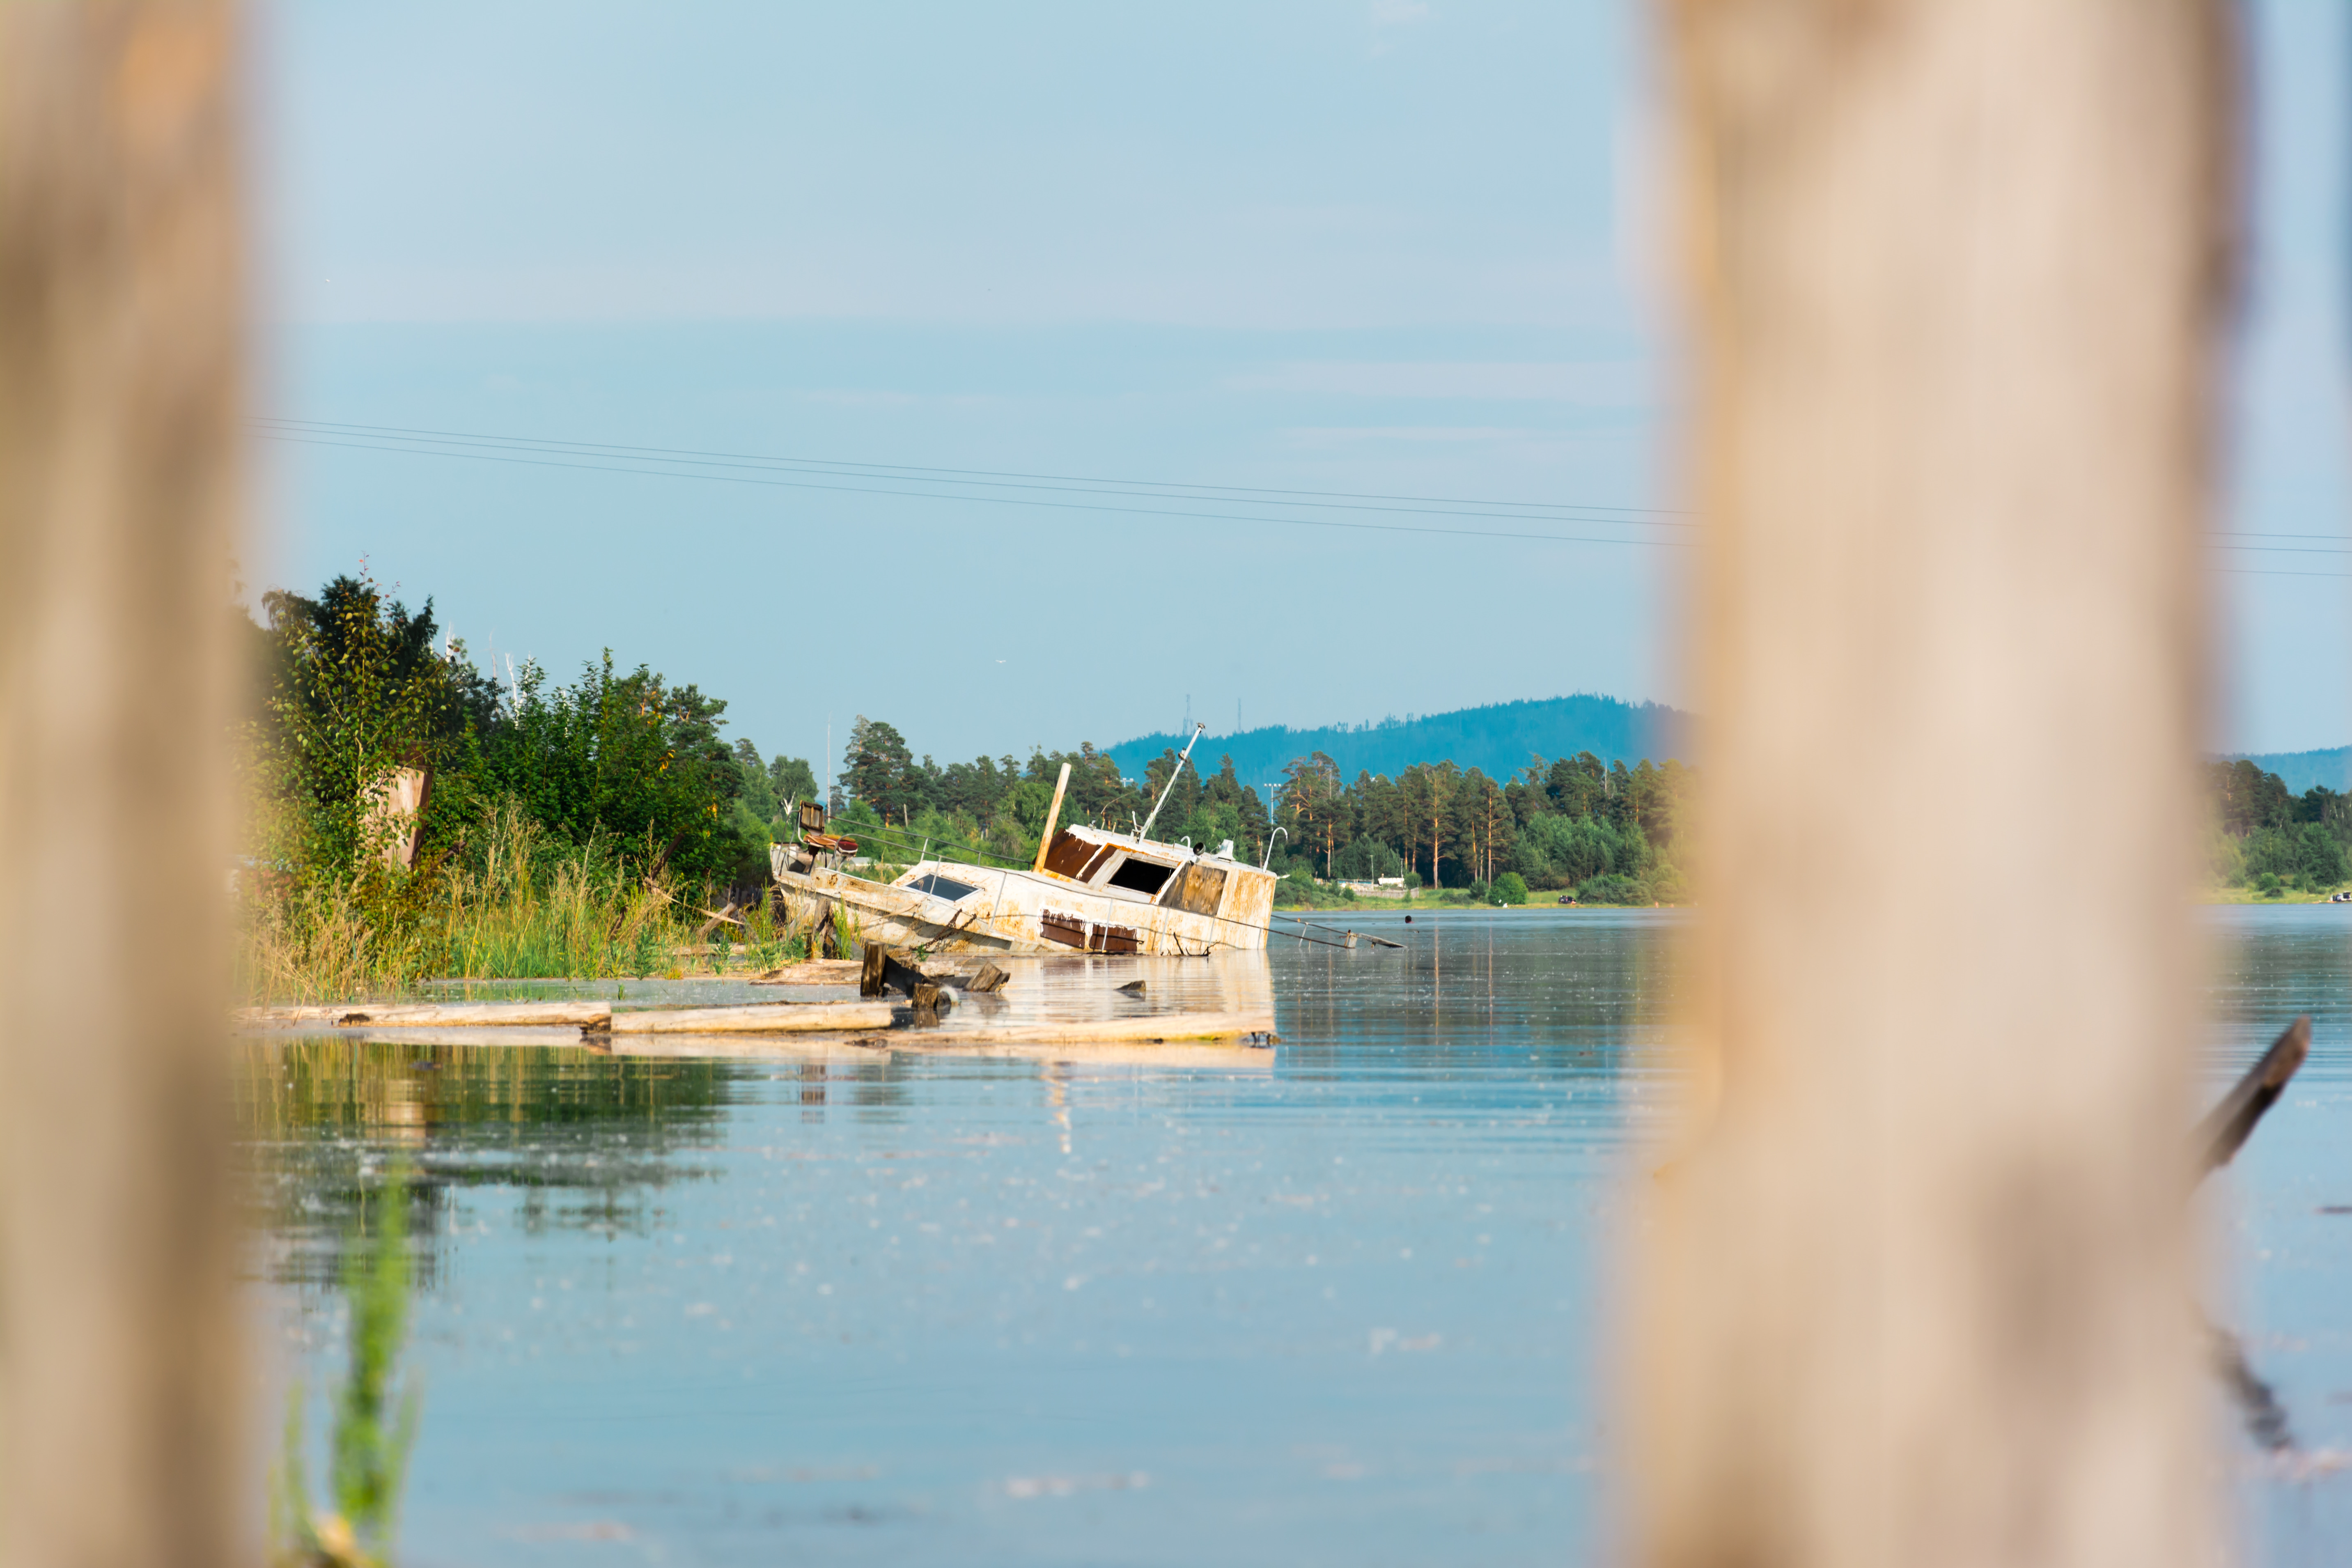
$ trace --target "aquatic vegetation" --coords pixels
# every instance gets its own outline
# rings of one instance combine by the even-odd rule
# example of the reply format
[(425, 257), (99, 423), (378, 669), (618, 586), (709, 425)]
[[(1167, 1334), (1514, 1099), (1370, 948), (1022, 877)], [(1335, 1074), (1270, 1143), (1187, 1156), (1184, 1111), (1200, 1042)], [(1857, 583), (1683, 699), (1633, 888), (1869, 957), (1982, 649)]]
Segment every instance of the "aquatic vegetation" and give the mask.
[(373, 1237), (367, 1235), (367, 1210), (355, 1216), (347, 1238), (341, 1284), (350, 1312), (348, 1367), (334, 1402), (335, 1419), (330, 1439), (331, 1509), (311, 1504), (307, 1470), (303, 1391), (299, 1384), (291, 1394), (281, 1462), (271, 1478), (270, 1561), (283, 1568), (368, 1568), (388, 1562), (397, 1527), (399, 1502), (422, 1400), (413, 1381), (403, 1386), (396, 1369), (406, 1331), (411, 1288), (406, 1225), (407, 1169), (396, 1164), (377, 1198)]
[[(242, 991), (255, 1001), (339, 999), (381, 994), (427, 978), (609, 978), (666, 973), (675, 966), (673, 949), (693, 942), (706, 907), (719, 907), (710, 888), (685, 888), (663, 871), (640, 875), (625, 859), (593, 844), (583, 848), (554, 840), (518, 804), (509, 800), (489, 808), (457, 848), (410, 871), (369, 861), (346, 879), (278, 890), (256, 887), (246, 898), (239, 954)], [(794, 942), (769, 910), (755, 907), (740, 935), (765, 964), (797, 956)]]

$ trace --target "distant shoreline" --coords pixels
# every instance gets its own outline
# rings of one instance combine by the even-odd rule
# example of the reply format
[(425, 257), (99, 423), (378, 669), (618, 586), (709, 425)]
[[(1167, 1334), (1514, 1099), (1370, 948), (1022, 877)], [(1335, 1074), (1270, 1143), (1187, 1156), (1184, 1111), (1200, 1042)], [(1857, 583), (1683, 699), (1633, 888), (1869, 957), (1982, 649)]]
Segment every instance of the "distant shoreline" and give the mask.
[(2203, 889), (2199, 895), (2199, 903), (2215, 906), (2249, 906), (2263, 907), (2297, 904), (2304, 905), (2326, 903), (2335, 889), (2315, 892), (2284, 889), (2275, 896), (2265, 896), (2250, 888)]

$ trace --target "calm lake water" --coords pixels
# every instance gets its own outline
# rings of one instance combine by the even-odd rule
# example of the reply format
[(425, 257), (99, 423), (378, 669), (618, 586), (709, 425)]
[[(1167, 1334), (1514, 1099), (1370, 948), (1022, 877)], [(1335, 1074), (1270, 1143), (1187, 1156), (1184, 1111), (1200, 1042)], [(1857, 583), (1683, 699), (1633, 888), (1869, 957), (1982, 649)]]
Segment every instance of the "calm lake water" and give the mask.
[[(402, 1541), (410, 1563), (1555, 1563), (1608, 1558), (1602, 1379), (1621, 1177), (1669, 1068), (1678, 972), (1666, 913), (1528, 910), (1346, 918), (1410, 942), (1403, 952), (1277, 944), (1270, 956), (1280, 1048), (1097, 1064), (859, 1051), (751, 1060), (626, 1060), (562, 1047), (484, 1048), (279, 1037), (247, 1043), (242, 1097), (256, 1202), (255, 1293), (283, 1365), (312, 1388), (314, 1431), (345, 1348), (337, 1260), (362, 1196), (406, 1173), (418, 1279), (408, 1367), (424, 1391)], [(2336, 1561), (2352, 1510), (2352, 910), (2218, 910), (2212, 1071), (2248, 1058), (2297, 1010), (2315, 1014), (2315, 1057), (2212, 1199), (2236, 1282), (2217, 1304), (2289, 1413), (2295, 1457), (2267, 1459), (2232, 1427), (2229, 1450), (2253, 1557), (2275, 1563)]]

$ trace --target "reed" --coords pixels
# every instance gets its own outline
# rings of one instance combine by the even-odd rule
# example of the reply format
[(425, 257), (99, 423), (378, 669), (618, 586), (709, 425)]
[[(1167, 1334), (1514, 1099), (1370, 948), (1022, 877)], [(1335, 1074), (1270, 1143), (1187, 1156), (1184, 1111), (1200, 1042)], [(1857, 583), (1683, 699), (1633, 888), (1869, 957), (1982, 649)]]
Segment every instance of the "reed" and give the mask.
[[(430, 978), (514, 979), (643, 977), (680, 972), (675, 949), (693, 942), (701, 906), (716, 907), (709, 889), (686, 889), (660, 869), (647, 876), (601, 846), (583, 848), (554, 843), (510, 801), (490, 810), (459, 853), (408, 874), (372, 864), (347, 879), (251, 889), (246, 901), (240, 947), (240, 986), (249, 1002), (325, 1001), (385, 994)], [(723, 927), (709, 958), (717, 972), (740, 956), (765, 968), (797, 956), (806, 939), (793, 937), (768, 909), (758, 906), (740, 930)]]
[(375, 1200), (378, 1215), (371, 1236), (364, 1208), (354, 1217), (345, 1241), (341, 1283), (350, 1311), (348, 1370), (332, 1400), (334, 1417), (329, 1447), (331, 1508), (311, 1502), (304, 1429), (305, 1394), (299, 1384), (290, 1394), (280, 1463), (271, 1478), (269, 1504), (270, 1561), (276, 1568), (381, 1568), (391, 1561), (408, 1458), (414, 1444), (421, 1401), (415, 1379), (400, 1377), (399, 1360), (406, 1341), (413, 1284), (407, 1246), (408, 1165), (397, 1161)]

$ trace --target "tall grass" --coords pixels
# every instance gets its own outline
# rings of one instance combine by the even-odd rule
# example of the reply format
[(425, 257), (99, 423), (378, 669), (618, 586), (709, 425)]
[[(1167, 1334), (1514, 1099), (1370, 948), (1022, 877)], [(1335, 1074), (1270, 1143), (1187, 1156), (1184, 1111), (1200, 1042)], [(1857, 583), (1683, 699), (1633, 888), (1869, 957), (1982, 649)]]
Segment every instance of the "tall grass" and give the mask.
[[(241, 987), (250, 1001), (324, 1001), (385, 994), (429, 978), (605, 978), (682, 973), (684, 960), (675, 950), (691, 944), (714, 896), (709, 889), (686, 889), (658, 871), (647, 877), (603, 847), (578, 847), (555, 844), (510, 801), (488, 813), (458, 854), (409, 874), (371, 865), (346, 880), (251, 890), (245, 904), (240, 958)], [(764, 967), (799, 956), (806, 938), (789, 933), (761, 900), (704, 955), (720, 971), (738, 957)]]

